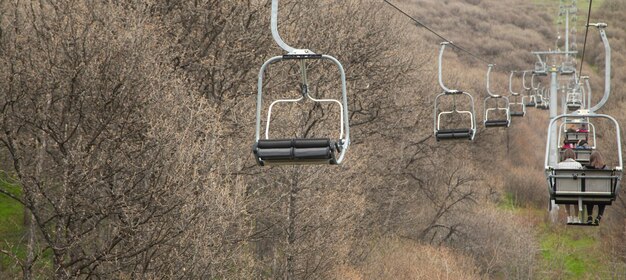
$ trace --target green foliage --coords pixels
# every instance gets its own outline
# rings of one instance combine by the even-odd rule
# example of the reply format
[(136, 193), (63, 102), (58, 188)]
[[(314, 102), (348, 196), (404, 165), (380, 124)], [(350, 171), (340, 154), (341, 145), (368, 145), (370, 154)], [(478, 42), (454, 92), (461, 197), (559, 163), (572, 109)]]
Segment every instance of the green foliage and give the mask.
[[(24, 215), (24, 208), (20, 203), (9, 197), (3, 194), (0, 194), (0, 243), (0, 248), (10, 250), (15, 254), (19, 256), (25, 256), (25, 247), (20, 243), (24, 232), (24, 225), (23, 221)], [(18, 197), (22, 195), (22, 190), (20, 186), (9, 182), (6, 178), (0, 178), (0, 188)], [(10, 272), (2, 272), (11, 274), (11, 271), (19, 269), (16, 267), (12, 267), (14, 261), (5, 255), (0, 255), (0, 272), (4, 269), (8, 268)], [(7, 243), (9, 247), (7, 249)]]
[[(8, 234), (13, 233), (17, 231), (21, 232), (23, 229), (23, 207), (20, 203), (9, 197), (0, 193), (0, 239)], [(14, 195), (19, 197), (21, 194), (21, 189), (18, 185), (12, 184), (8, 182), (4, 179), (0, 179), (0, 188), (9, 192)]]
[(606, 274), (610, 272), (607, 266), (607, 256), (603, 254), (600, 248), (601, 243), (597, 233), (597, 228), (591, 227), (554, 227), (544, 226), (541, 236), (541, 261), (542, 259), (541, 271), (545, 271), (542, 278), (549, 279), (553, 279), (559, 277), (566, 279), (587, 279)]
[(498, 208), (505, 210), (515, 210), (519, 207), (518, 206), (513, 194), (509, 193), (505, 193), (503, 197), (499, 202), (498, 204)]

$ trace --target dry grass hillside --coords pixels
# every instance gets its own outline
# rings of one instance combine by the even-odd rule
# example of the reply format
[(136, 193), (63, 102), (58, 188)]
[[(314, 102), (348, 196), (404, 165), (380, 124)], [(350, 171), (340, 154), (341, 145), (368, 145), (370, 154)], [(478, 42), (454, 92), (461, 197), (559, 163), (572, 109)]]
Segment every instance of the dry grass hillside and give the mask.
[[(434, 96), (439, 92), (436, 61), (441, 40), (413, 24), (382, 1), (355, 0), (281, 1), (279, 30), (287, 43), (336, 57), (346, 68), (352, 143), (342, 166), (257, 166), (251, 150), (254, 139), (258, 68), (270, 57), (283, 54), (270, 37), (270, 0), (130, 1), (0, 1), (0, 279), (66, 279), (73, 278), (124, 279), (542, 279), (592, 277), (594, 271), (575, 272), (570, 264), (573, 253), (561, 256), (549, 246), (572, 236), (575, 241), (598, 238), (609, 241), (592, 245), (594, 261), (614, 260), (605, 269), (623, 267), (626, 205), (621, 199), (607, 214), (606, 225), (595, 231), (574, 231), (549, 223), (545, 179), (542, 168), (548, 117), (546, 111), (530, 109), (526, 118), (514, 119), (510, 129), (486, 129), (482, 127), (486, 63), (449, 48), (444, 58), (444, 81), (451, 87), (474, 94), (479, 130), (475, 142), (436, 142), (432, 134)], [(553, 10), (558, 1), (490, 0), (438, 1), (396, 0), (395, 4), (463, 47), (496, 64), (491, 80), (493, 92), (507, 94), (509, 71), (530, 69), (535, 60), (529, 51), (550, 48), (556, 29)], [(306, 103), (278, 106), (271, 117), (273, 137), (337, 137), (337, 106)], [(263, 105), (266, 109), (275, 98), (299, 98), (300, 75), (297, 63), (288, 61), (270, 66), (265, 76)], [(606, 18), (614, 51), (614, 89), (626, 83), (623, 48), (626, 31), (619, 29), (619, 11), (626, 1), (605, 1), (593, 18)], [(337, 70), (327, 62), (308, 62), (310, 92), (318, 98), (340, 98)], [(597, 99), (601, 91), (603, 54), (597, 38), (590, 41), (586, 60)], [(606, 110), (622, 119), (623, 96), (616, 93)], [(521, 78), (516, 75), (514, 89), (522, 91)]]

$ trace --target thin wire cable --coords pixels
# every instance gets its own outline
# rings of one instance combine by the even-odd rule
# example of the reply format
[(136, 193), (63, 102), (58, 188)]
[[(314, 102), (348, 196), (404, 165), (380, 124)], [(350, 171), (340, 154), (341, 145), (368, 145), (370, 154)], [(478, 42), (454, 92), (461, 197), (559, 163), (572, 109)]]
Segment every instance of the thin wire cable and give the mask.
[(449, 40), (428, 26), (424, 24), (407, 13), (398, 7), (387, 0), (383, 1), (388, 4), (407, 17), (413, 21), (418, 25), (424, 28), (438, 37), (451, 45), (459, 50), (464, 52), (475, 58), (488, 64), (492, 64), (484, 59), (461, 47), (453, 43), (453, 41)]
[(580, 65), (579, 75), (581, 75), (582, 77), (583, 72), (582, 72), (584, 64), (584, 59), (585, 55), (586, 47), (587, 40), (589, 27), (592, 4), (593, 0), (590, 0), (589, 6), (587, 19), (586, 24), (586, 28), (584, 40), (583, 48), (581, 56)]

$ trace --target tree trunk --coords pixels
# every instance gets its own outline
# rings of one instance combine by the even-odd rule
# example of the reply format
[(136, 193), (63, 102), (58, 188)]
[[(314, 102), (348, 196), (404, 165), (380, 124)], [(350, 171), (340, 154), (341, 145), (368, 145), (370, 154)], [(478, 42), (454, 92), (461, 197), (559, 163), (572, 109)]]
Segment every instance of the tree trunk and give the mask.
[(25, 213), (24, 218), (26, 223), (27, 229), (27, 253), (25, 262), (23, 266), (23, 279), (28, 280), (33, 279), (32, 270), (35, 258), (35, 248), (36, 244), (35, 233), (36, 224), (35, 222), (35, 218), (31, 211), (25, 208)]
[(289, 280), (295, 279), (294, 272), (294, 266), (293, 245), (295, 242), (295, 230), (296, 208), (296, 198), (298, 183), (297, 173), (298, 167), (294, 166), (293, 171), (292, 183), (290, 187), (288, 199), (288, 216), (287, 239), (286, 262), (286, 279)]

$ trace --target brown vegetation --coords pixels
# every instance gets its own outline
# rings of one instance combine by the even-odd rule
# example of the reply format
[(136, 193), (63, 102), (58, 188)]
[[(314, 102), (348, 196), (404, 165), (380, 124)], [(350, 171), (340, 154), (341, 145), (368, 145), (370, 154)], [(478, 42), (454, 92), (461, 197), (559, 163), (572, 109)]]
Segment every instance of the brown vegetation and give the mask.
[[(212, 279), (432, 279), (531, 278), (535, 275), (538, 244), (530, 222), (501, 207), (508, 193), (516, 206), (546, 207), (548, 201), (542, 167), (546, 116), (533, 110), (526, 119), (514, 119), (510, 130), (482, 128), (486, 65), (462, 53), (449, 50), (445, 57), (445, 84), (474, 94), (479, 132), (475, 142), (435, 143), (432, 134), (432, 100), (440, 90), (436, 82), (436, 58), (439, 40), (417, 28), (380, 1), (281, 1), (280, 30), (287, 43), (337, 57), (347, 69), (352, 143), (344, 166), (257, 167), (252, 155), (258, 68), (269, 57), (283, 53), (272, 41), (269, 30), (269, 0), (135, 1), (41, 1), (0, 1), (0, 118), (3, 167), (10, 178), (22, 187), (22, 196), (0, 188), (0, 195), (11, 196), (25, 206), (27, 256), (15, 255), (7, 248), (16, 244), (0, 245), (2, 256), (14, 260), (15, 266), (2, 271), (15, 278)], [(399, 5), (461, 45), (498, 64), (491, 80), (494, 93), (508, 93), (508, 70), (529, 68), (535, 60), (527, 51), (545, 48), (551, 43), (550, 15), (526, 1), (511, 0), (421, 1), (398, 0)], [(272, 132), (282, 136), (332, 136), (337, 132), (337, 109), (305, 103), (276, 109)], [(272, 66), (267, 73), (265, 108), (272, 98), (298, 96), (299, 75), (296, 63), (285, 62)], [(312, 92), (319, 97), (338, 98), (339, 86), (335, 69), (324, 63), (309, 63)], [(607, 234), (618, 237), (612, 244), (623, 244), (623, 211), (610, 211)], [(590, 51), (588, 62), (601, 61), (602, 51)], [(618, 68), (616, 86), (626, 82)], [(612, 105), (611, 112), (618, 112), (622, 103)]]

